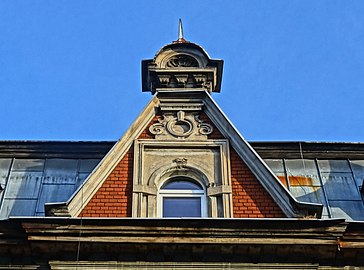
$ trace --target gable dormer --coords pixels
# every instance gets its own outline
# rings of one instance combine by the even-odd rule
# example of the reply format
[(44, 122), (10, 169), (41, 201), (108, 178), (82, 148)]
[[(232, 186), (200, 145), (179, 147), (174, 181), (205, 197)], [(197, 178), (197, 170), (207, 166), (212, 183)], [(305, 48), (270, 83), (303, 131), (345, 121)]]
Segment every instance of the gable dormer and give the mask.
[(201, 46), (186, 41), (181, 35), (176, 41), (161, 48), (153, 59), (142, 61), (142, 70), (143, 90), (156, 94), (141, 114), (90, 175), (81, 187), (68, 202), (47, 206), (47, 214), (89, 217), (140, 217), (155, 218), (170, 217), (271, 218), (321, 216), (322, 205), (298, 202), (289, 192), (249, 144), (234, 127), (211, 97), (211, 93), (220, 91), (223, 60), (212, 60)]

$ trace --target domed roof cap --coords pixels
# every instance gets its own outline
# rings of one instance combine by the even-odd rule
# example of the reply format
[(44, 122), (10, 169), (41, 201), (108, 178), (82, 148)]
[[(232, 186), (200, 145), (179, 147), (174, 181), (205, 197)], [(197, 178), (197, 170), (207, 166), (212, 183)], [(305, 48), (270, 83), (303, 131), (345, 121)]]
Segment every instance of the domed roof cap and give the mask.
[(179, 19), (178, 39), (175, 41), (162, 47), (156, 54), (153, 60), (157, 67), (165, 68), (168, 67), (197, 67), (202, 68), (206, 67), (210, 59), (210, 58), (206, 51), (199, 45), (185, 40), (183, 33), (182, 21)]
[(185, 41), (187, 42), (174, 42), (166, 45), (161, 48), (156, 54), (153, 60), (157, 67), (163, 68), (174, 67), (196, 67), (203, 68), (207, 66), (210, 58), (204, 49), (200, 46), (194, 43)]
[(177, 40), (162, 47), (156, 54), (153, 59), (145, 60), (142, 61), (142, 83), (143, 91), (149, 91), (153, 93), (156, 91), (170, 90), (195, 89), (206, 90), (209, 92), (220, 92), (223, 61), (211, 59), (205, 50), (197, 44), (185, 40), (183, 34), (182, 23), (180, 19), (179, 26), (179, 32)]

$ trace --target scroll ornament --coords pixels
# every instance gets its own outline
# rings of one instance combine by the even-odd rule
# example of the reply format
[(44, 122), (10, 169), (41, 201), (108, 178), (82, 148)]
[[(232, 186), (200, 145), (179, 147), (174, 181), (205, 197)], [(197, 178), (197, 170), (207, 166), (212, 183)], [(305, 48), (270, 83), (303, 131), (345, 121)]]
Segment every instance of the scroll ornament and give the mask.
[(176, 116), (169, 114), (164, 114), (162, 119), (158, 120), (159, 122), (152, 125), (149, 130), (152, 134), (156, 135), (156, 139), (207, 139), (207, 135), (211, 134), (213, 130), (211, 125), (200, 120), (198, 116), (191, 113), (187, 114), (183, 111), (178, 111)]

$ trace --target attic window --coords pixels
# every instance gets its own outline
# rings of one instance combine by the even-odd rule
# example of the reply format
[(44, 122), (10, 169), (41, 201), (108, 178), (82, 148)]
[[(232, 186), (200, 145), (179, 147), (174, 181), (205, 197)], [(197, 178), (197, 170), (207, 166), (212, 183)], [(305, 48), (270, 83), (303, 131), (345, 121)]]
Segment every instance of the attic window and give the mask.
[(196, 59), (188, 55), (183, 54), (181, 55), (176, 55), (170, 58), (166, 64), (166, 66), (170, 68), (181, 67), (199, 67), (198, 62)]
[[(133, 199), (132, 216), (136, 218), (143, 217), (157, 218), (168, 217), (210, 217), (215, 218), (224, 217), (228, 218), (232, 217), (232, 196), (231, 179), (229, 167), (229, 145), (227, 140), (200, 140), (196, 134), (196, 140), (182, 140), (171, 136), (166, 139), (157, 140), (141, 139), (135, 141), (134, 150)], [(197, 123), (194, 128), (198, 125), (203, 128), (201, 123)], [(188, 210), (192, 212), (182, 212)]]
[(207, 215), (206, 206), (206, 194), (204, 188), (198, 183), (186, 177), (177, 177), (167, 182), (163, 185), (159, 191), (158, 201), (160, 206), (158, 208), (159, 212), (159, 216), (164, 217), (204, 217)]

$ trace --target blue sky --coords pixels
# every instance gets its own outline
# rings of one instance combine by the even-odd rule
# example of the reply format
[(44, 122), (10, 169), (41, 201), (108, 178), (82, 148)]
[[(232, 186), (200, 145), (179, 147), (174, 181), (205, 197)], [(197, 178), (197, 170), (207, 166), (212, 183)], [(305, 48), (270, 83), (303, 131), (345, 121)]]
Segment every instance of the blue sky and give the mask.
[(177, 38), (178, 18), (183, 20), (185, 38), (204, 47), (211, 57), (224, 60), (222, 92), (212, 96), (246, 139), (253, 141), (364, 141), (364, 1), (275, 0), (259, 1), (188, 1), (132, 1), (110, 0), (59, 1), (1, 0), (0, 5), (0, 101), (1, 119), (0, 140), (117, 140), (140, 113), (151, 98), (150, 93), (141, 93), (140, 60), (152, 58), (159, 49)]

